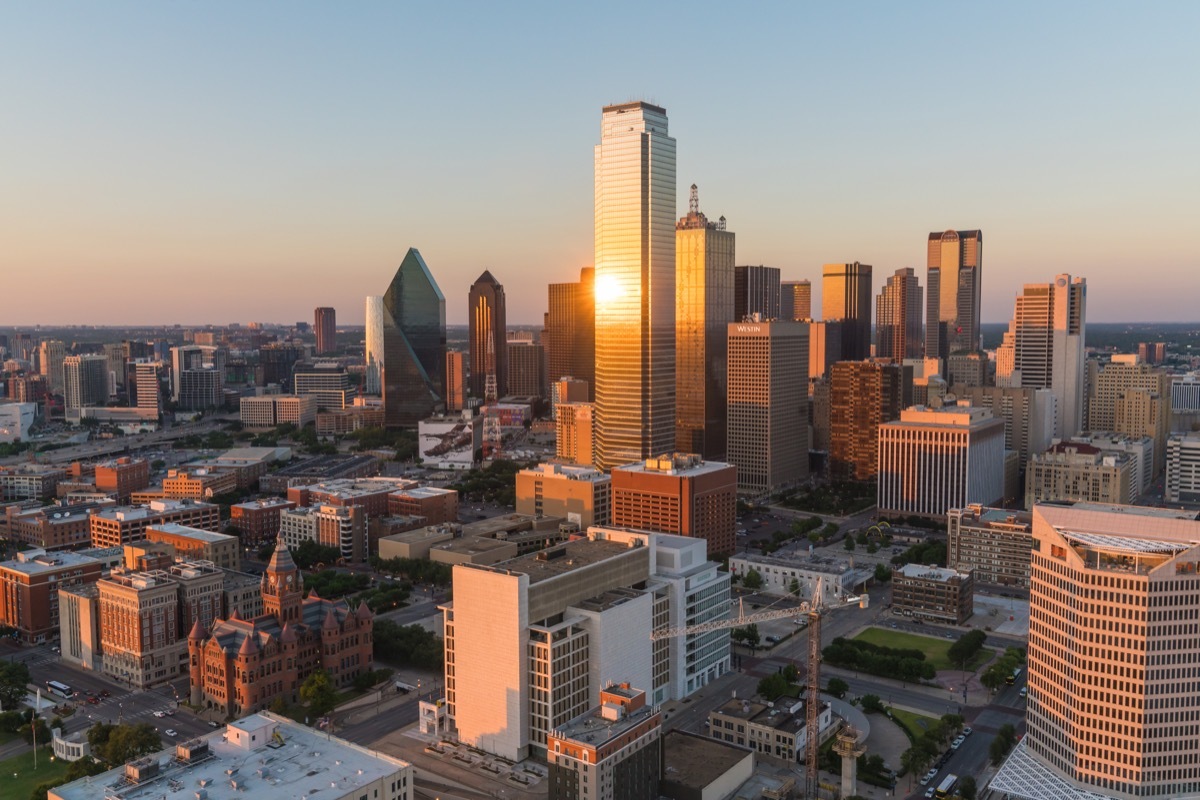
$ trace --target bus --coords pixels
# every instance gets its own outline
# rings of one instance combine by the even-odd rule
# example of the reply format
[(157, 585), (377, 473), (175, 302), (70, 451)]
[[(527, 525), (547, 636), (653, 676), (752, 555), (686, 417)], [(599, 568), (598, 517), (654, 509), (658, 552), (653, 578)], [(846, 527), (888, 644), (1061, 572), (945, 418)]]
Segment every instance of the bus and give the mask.
[(1020, 675), (1023, 670), (1019, 667), (1014, 669), (1014, 670), (1010, 675), (1006, 676), (1006, 685), (1014, 685), (1017, 679)]
[(941, 800), (950, 797), (957, 784), (958, 779), (956, 775), (950, 774), (940, 783), (935, 792), (935, 797)]
[(69, 698), (73, 697), (73, 690), (67, 685), (58, 681), (48, 680), (46, 684), (48, 691), (64, 698)]

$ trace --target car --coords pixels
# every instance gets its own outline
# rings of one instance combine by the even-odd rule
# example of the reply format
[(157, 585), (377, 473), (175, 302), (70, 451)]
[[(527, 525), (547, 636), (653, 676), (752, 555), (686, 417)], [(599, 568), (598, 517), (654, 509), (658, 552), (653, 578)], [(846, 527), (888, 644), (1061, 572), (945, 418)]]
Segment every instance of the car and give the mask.
[(171, 709), (169, 709), (164, 711), (165, 716), (172, 716), (175, 714), (175, 710)]
[(765, 637), (765, 641), (771, 644), (775, 644), (778, 643), (779, 639), (778, 637), (769, 635), (770, 636)]
[(924, 798), (934, 798), (936, 795), (936, 791), (935, 787), (929, 787), (924, 794)]
[(951, 750), (956, 751), (959, 749), (965, 740), (965, 737), (961, 736), (956, 737), (951, 744)]
[(962, 730), (962, 736), (965, 737), (969, 736), (973, 733), (973, 729), (970, 727), (964, 727)]
[(158, 711), (154, 711), (153, 714), (156, 718), (162, 718), (165, 716), (165, 712), (160, 710)]
[(164, 732), (166, 736), (173, 737), (177, 737), (177, 732), (173, 729), (169, 729), (169, 728)]
[(100, 694), (102, 698), (107, 698), (111, 696), (111, 693), (107, 690), (102, 690)]
[(1022, 698), (1026, 698), (1027, 696), (1028, 691), (1027, 687), (1022, 687), (1018, 695)]
[(101, 702), (97, 697), (93, 696), (88, 698), (87, 702), (93, 705), (97, 705)]
[(218, 722), (214, 721), (209, 721), (207, 725), (211, 728), (217, 728), (221, 725)]
[(894, 629), (897, 629), (898, 627), (897, 623), (893, 622), (894, 623), (890, 623), (890, 627)]
[(921, 779), (919, 782), (922, 786), (927, 786), (936, 776), (939, 770), (935, 769), (930, 769)]

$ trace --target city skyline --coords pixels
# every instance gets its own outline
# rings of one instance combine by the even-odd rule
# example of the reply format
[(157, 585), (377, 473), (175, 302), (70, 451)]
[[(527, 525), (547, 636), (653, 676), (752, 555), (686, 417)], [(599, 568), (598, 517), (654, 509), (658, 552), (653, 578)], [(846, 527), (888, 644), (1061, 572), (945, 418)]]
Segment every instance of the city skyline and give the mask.
[[(573, 8), (546, 15), (487, 8), (449, 25), (434, 11), (369, 8), (282, 13), (220, 5), (201, 9), (117, 5), (67, 13), (32, 6), (11, 11), (11, 61), (37, 67), (13, 72), (11, 120), (0, 139), (15, 158), (1, 198), (8, 222), (0, 269), (26, 301), (8, 310), (6, 324), (117, 323), (292, 322), (327, 304), (349, 325), (359, 325), (362, 301), (412, 246), (420, 248), (448, 296), (457, 299), (484, 268), (503, 282), (566, 282), (591, 262), (587, 145), (593, 142), (596, 106), (641, 97), (667, 106), (680, 143), (676, 205), (695, 181), (739, 233), (740, 262), (779, 267), (784, 280), (815, 279), (823, 263), (871, 263), (882, 276), (911, 265), (921, 275), (925, 234), (978, 227), (990, 233), (982, 321), (1004, 322), (1022, 285), (1062, 271), (1089, 277), (1091, 317), (1097, 322), (1192, 318), (1187, 300), (1200, 287), (1186, 190), (1198, 172), (1186, 138), (1196, 112), (1177, 100), (1197, 58), (1184, 37), (1198, 9), (1178, 3), (1129, 15), (1108, 7), (1081, 18), (1066, 8), (1037, 7), (1038, 27), (1026, 26), (1014, 9), (955, 9), (956, 25), (987, 33), (951, 40), (948, 52), (911, 48), (950, 7), (886, 8), (860, 20), (853, 9), (777, 9), (687, 17), (655, 8), (634, 31), (613, 18), (578, 26)], [(125, 288), (191, 272), (207, 276), (130, 314)], [(932, 96), (983, 97), (953, 125), (928, 127)], [(509, 315), (515, 324), (536, 324), (545, 308), (539, 291), (512, 298)], [(761, 58), (753, 64), (709, 45), (728, 37), (754, 42)], [(42, 274), (54, 274), (74, 290), (43, 299), (35, 293)], [(816, 115), (859, 113), (863, 125), (803, 125)], [(709, 79), (698, 84), (684, 65), (701, 51)], [(647, 52), (649, 58), (604, 58), (616, 29), (620, 53)], [(438, 113), (439, 125), (412, 125), (418, 108)], [(852, 35), (861, 63), (836, 58)], [(447, 322), (466, 322), (465, 304), (451, 302)], [(456, 67), (431, 74), (428, 65), (449, 55)], [(521, 124), (534, 104), (540, 109), (535, 133)], [(387, 44), (399, 29), (408, 33), (402, 54)], [(1169, 298), (1153, 297), (1158, 282), (1180, 286)], [(680, 35), (657, 36), (664, 24)], [(545, 54), (512, 59), (518, 50)]]

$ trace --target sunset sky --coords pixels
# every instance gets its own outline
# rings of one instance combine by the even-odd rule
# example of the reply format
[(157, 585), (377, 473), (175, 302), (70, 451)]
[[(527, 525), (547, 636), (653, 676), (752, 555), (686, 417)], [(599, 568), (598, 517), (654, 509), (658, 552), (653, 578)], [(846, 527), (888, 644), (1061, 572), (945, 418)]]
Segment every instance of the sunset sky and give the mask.
[(786, 279), (819, 279), (823, 262), (861, 261), (875, 268), (875, 291), (895, 268), (914, 266), (925, 285), (925, 240), (930, 230), (984, 229), (984, 321), (1007, 320), (1019, 285), (1065, 272), (1088, 278), (1091, 321), (1196, 320), (1200, 283), (1200, 90), (1200, 4), (718, 3), (81, 3), (9, 3), (0, 13), (0, 148), (0, 325), (311, 321), (315, 305), (335, 306), (340, 324), (362, 324), (364, 295), (382, 293), (408, 247), (419, 248), (446, 296), (449, 322), (465, 322), (468, 285), (487, 267), (507, 288), (510, 324), (540, 322), (549, 282), (571, 280), (593, 260), (593, 157), (603, 104), (639, 98), (665, 105), (678, 146), (679, 215), (686, 213), (688, 184), (699, 183), (702, 210), (737, 233), (737, 263), (778, 265)]

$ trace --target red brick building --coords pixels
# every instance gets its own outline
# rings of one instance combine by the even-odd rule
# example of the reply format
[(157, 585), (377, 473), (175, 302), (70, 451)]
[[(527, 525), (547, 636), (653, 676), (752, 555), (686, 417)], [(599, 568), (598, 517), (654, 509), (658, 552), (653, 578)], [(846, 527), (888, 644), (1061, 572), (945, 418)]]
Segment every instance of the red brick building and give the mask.
[(388, 514), (392, 516), (420, 516), (426, 518), (428, 525), (435, 525), (458, 521), (458, 494), (456, 490), (433, 487), (415, 487), (394, 492), (388, 496)]
[(94, 583), (101, 578), (102, 564), (99, 560), (73, 553), (46, 553), (36, 550), (19, 552), (14, 560), (0, 563), (0, 623), (17, 628), (22, 640), (28, 643), (40, 643), (57, 637), (59, 630), (59, 605), (58, 592), (59, 588)]
[(611, 471), (612, 499), (612, 524), (618, 527), (673, 534), (706, 539), (710, 559), (732, 553), (735, 547), (737, 469), (726, 463), (704, 461), (698, 455), (675, 453), (616, 468)]
[(311, 595), (303, 598), (302, 577), (285, 544), (280, 540), (263, 577), (262, 587), (265, 615), (246, 621), (233, 612), (229, 619), (216, 621), (210, 634), (197, 620), (188, 637), (188, 649), (191, 704), (221, 711), (228, 717), (239, 717), (266, 708), (278, 696), (293, 704), (299, 700), (299, 688), (307, 677), (318, 670), (326, 670), (336, 688), (351, 685), (355, 677), (371, 668), (373, 615), (363, 603), (355, 611), (344, 601), (330, 601)]
[(134, 491), (147, 488), (150, 484), (150, 465), (147, 460), (122, 457), (111, 461), (96, 464), (94, 476), (96, 489), (101, 492), (112, 493), (116, 495), (118, 502), (127, 502)]
[(265, 498), (232, 505), (230, 523), (239, 529), (243, 546), (257, 547), (274, 540), (278, 535), (280, 524), (280, 514), (284, 510), (296, 507), (295, 502), (278, 498)]

